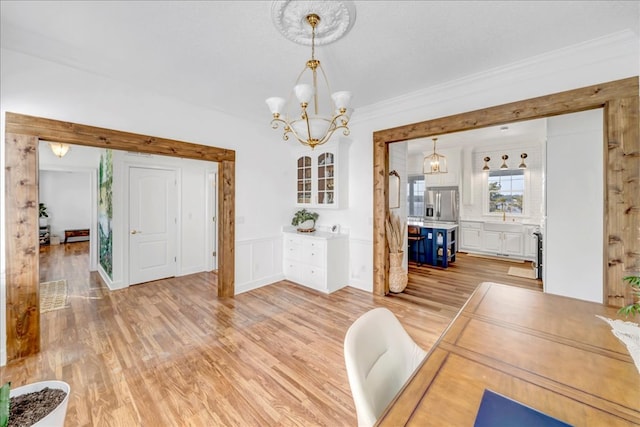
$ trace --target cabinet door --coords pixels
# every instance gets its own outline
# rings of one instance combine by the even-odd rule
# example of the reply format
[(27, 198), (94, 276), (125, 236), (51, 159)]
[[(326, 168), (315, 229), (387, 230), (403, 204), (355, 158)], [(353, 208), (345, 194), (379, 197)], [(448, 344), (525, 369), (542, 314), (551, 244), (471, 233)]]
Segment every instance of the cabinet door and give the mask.
[(522, 233), (506, 232), (502, 232), (502, 253), (512, 255), (516, 255), (521, 256), (523, 253), (523, 237)]
[(489, 231), (485, 230), (483, 233), (483, 250), (490, 252), (497, 253), (501, 253), (502, 245), (502, 233), (495, 231)]
[(326, 269), (314, 266), (307, 266), (303, 284), (304, 284), (317, 290), (324, 291), (326, 290)]
[(297, 187), (296, 196), (297, 204), (302, 205), (308, 205), (312, 204), (312, 171), (313, 173), (312, 164), (312, 157), (308, 156), (300, 156), (297, 160)]
[(326, 151), (317, 156), (317, 205), (334, 205), (336, 201), (335, 193), (336, 189), (336, 166), (335, 162), (336, 158), (336, 154), (330, 151)]
[(474, 228), (469, 228), (465, 227), (460, 229), (460, 233), (461, 241), (460, 245), (461, 249), (466, 249), (464, 248), (480, 250), (481, 248), (481, 230)]
[(537, 238), (533, 234), (535, 230), (535, 227), (525, 227), (524, 232), (523, 241), (524, 239), (524, 256), (531, 259), (535, 259), (537, 256)]

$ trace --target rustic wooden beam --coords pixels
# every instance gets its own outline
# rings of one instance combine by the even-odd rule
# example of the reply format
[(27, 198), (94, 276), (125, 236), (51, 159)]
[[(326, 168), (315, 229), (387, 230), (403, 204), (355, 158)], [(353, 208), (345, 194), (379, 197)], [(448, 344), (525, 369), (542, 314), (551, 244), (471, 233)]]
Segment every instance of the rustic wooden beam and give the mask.
[(12, 360), (31, 355), (40, 351), (39, 273), (38, 198), (38, 139), (34, 136), (6, 133), (5, 138), (5, 203), (6, 222), (5, 226), (6, 266), (6, 291), (7, 359)]
[(67, 122), (7, 112), (5, 126), (6, 229), (7, 301), (7, 360), (11, 361), (38, 352), (40, 348), (38, 234), (38, 168), (37, 155), (38, 141), (42, 140), (108, 149), (114, 149), (216, 162), (220, 163), (221, 186), (218, 201), (218, 210), (221, 219), (218, 223), (218, 290), (219, 296), (231, 297), (235, 294), (234, 233), (235, 203), (235, 151), (226, 149)]
[(132, 151), (148, 154), (154, 154), (218, 162), (235, 160), (235, 152), (231, 150), (163, 138), (132, 133), (43, 118), (12, 113), (8, 112), (6, 116), (6, 132), (36, 136), (42, 140), (117, 150)]
[(630, 304), (634, 299), (630, 287), (622, 280), (627, 275), (640, 273), (640, 210), (640, 129), (638, 96), (609, 101), (605, 109), (607, 126), (605, 131), (606, 135), (605, 163), (607, 176), (605, 220), (606, 227), (604, 244), (605, 262), (604, 267), (609, 284), (605, 294), (605, 302), (611, 305), (618, 306)]
[(219, 174), (220, 178), (218, 184), (219, 203), (218, 234), (218, 247), (221, 248), (218, 254), (218, 297), (233, 297), (235, 290), (234, 286), (235, 262), (235, 253), (234, 246), (225, 244), (225, 242), (235, 242), (235, 163), (231, 161), (224, 161), (219, 164)]
[(378, 177), (388, 172), (388, 150), (381, 149), (380, 144), (386, 144), (503, 124), (512, 122), (542, 118), (605, 107), (604, 126), (607, 137), (602, 139), (605, 150), (605, 174), (603, 178), (605, 191), (605, 207), (604, 241), (606, 245), (603, 261), (605, 266), (603, 282), (604, 302), (618, 306), (630, 300), (630, 291), (619, 284), (624, 271), (629, 272), (640, 267), (638, 257), (640, 253), (639, 220), (640, 192), (638, 186), (639, 163), (638, 104), (639, 85), (637, 76), (511, 103), (378, 131), (373, 133), (374, 175), (374, 237), (373, 241), (374, 281), (373, 288), (375, 294), (382, 295), (388, 293), (388, 274), (385, 262), (387, 257), (385, 241), (379, 238), (387, 213), (388, 189)]
[(424, 121), (379, 131), (374, 133), (374, 141), (378, 140), (390, 143), (480, 128), (502, 124), (528, 120), (603, 107), (608, 101), (625, 97), (638, 92), (638, 84), (637, 77), (633, 77), (553, 94), (511, 103)]
[(386, 295), (389, 291), (389, 285), (388, 281), (389, 271), (389, 260), (387, 248), (385, 226), (386, 214), (389, 210), (388, 183), (389, 169), (389, 152), (388, 145), (383, 141), (376, 141), (373, 146), (374, 154), (373, 176), (374, 182), (374, 198), (373, 241), (374, 247), (383, 250), (374, 250), (373, 255), (373, 267), (374, 285), (374, 294), (379, 295)]

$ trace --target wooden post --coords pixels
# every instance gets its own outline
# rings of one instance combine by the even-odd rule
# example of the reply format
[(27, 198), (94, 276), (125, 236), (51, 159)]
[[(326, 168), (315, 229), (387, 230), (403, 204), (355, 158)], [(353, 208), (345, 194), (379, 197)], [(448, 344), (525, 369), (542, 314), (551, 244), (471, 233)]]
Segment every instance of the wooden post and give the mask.
[(7, 360), (13, 360), (40, 352), (39, 272), (38, 203), (38, 138), (32, 136), (7, 133), (5, 137), (6, 194), (5, 203), (6, 222), (5, 226), (6, 262), (6, 286)]
[(218, 287), (218, 297), (233, 297), (235, 290), (234, 286), (235, 260), (235, 256), (234, 245), (229, 242), (235, 242), (235, 162), (227, 161), (219, 162), (219, 167), (220, 177), (218, 185), (219, 200), (218, 243), (219, 252)]

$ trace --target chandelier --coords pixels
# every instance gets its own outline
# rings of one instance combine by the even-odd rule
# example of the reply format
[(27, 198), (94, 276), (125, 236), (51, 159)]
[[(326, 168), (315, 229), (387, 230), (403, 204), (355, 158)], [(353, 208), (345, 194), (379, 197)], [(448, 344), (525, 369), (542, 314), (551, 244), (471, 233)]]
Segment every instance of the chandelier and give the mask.
[(434, 174), (447, 173), (447, 161), (445, 156), (437, 153), (436, 150), (436, 144), (437, 138), (432, 138), (433, 142), (433, 154), (429, 155), (424, 158), (423, 165), (423, 174)]
[[(288, 141), (290, 133), (302, 144), (313, 148), (328, 141), (337, 129), (343, 129), (343, 135), (347, 136), (350, 132), (348, 127), (349, 117), (349, 105), (351, 98), (351, 93), (347, 91), (339, 91), (331, 94), (332, 105), (324, 106), (328, 111), (321, 113), (321, 101), (329, 104), (328, 99), (321, 99), (324, 93), (329, 97), (330, 91), (328, 80), (319, 60), (315, 58), (316, 29), (320, 21), (319, 15), (315, 13), (308, 13), (305, 18), (311, 29), (311, 57), (298, 77), (292, 92), (288, 100), (278, 97), (267, 98), (266, 102), (272, 114), (271, 127), (277, 130), (282, 123), (283, 129), (283, 139)], [(295, 107), (291, 101), (294, 94), (300, 109), (292, 114), (289, 110)], [(325, 92), (319, 93), (319, 76), (324, 82)]]
[(54, 154), (55, 155), (60, 158), (64, 157), (67, 153), (71, 147), (67, 144), (63, 143), (50, 142), (48, 143), (51, 149)]

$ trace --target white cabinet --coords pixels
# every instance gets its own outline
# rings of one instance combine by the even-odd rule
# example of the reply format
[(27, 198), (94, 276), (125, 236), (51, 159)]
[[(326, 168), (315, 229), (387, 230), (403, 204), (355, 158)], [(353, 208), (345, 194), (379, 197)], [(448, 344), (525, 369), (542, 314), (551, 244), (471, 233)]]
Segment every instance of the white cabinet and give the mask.
[(539, 227), (535, 226), (530, 226), (528, 225), (524, 227), (524, 234), (523, 238), (524, 242), (524, 257), (531, 260), (536, 260), (537, 256), (537, 252), (538, 246), (537, 237), (532, 233), (539, 231)]
[(348, 285), (348, 240), (347, 235), (319, 232), (305, 234), (297, 232), (293, 229), (284, 231), (284, 240), (283, 255), (284, 259), (283, 270), (286, 279), (326, 293), (329, 293)]
[(295, 160), (296, 170), (296, 206), (300, 207), (327, 208), (345, 208), (348, 198), (347, 190), (348, 186), (346, 169), (348, 164), (348, 142), (342, 141), (338, 143), (322, 145), (317, 147), (313, 150), (307, 148), (297, 151)]
[(476, 251), (481, 250), (482, 244), (482, 222), (460, 221), (460, 244), (459, 249), (463, 251)]
[(523, 255), (523, 228), (521, 224), (484, 223), (483, 228), (483, 243), (482, 250), (493, 254), (520, 257)]

